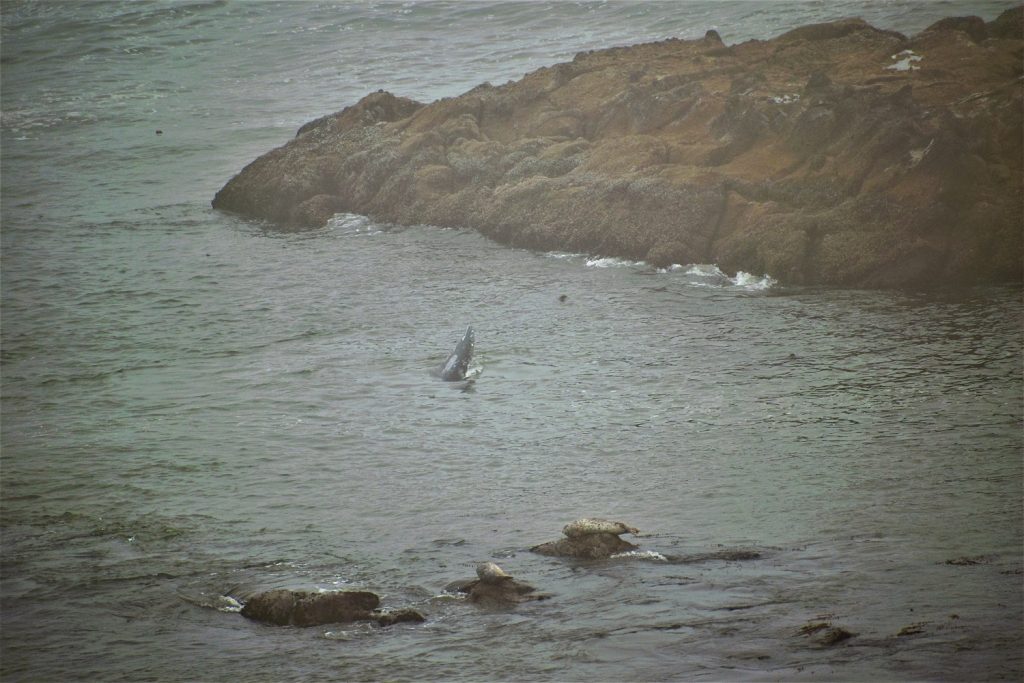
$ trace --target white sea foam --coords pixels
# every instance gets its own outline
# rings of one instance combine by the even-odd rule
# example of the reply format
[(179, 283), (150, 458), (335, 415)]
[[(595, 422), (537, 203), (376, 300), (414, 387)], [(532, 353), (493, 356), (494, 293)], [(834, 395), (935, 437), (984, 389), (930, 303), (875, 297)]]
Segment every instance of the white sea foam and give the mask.
[(796, 93), (790, 94), (785, 94), (778, 96), (769, 97), (770, 101), (776, 104), (788, 104), (798, 102), (800, 99), (800, 95)]
[(232, 613), (236, 613), (240, 612), (242, 608), (242, 604), (232, 597), (223, 595), (218, 597), (218, 600), (214, 606), (218, 611)]
[[(768, 274), (757, 276), (741, 271), (737, 272), (735, 277), (731, 277), (720, 269), (716, 264), (677, 264), (655, 269), (658, 274), (681, 273), (691, 279), (691, 284), (701, 287), (734, 288), (752, 291), (768, 290), (778, 283)], [(605, 268), (649, 268), (650, 264), (644, 261), (636, 261), (614, 257), (586, 257), (585, 263), (586, 267)], [(584, 257), (584, 255), (565, 252), (546, 252), (546, 257), (564, 260)]]
[(738, 287), (749, 290), (766, 290), (777, 284), (777, 280), (766, 274), (759, 277), (739, 270), (732, 280), (733, 284)]
[(730, 279), (716, 264), (689, 264), (685, 272), (686, 275), (701, 277), (721, 279), (722, 281)]
[(921, 68), (913, 63), (923, 60), (922, 56), (918, 55), (911, 50), (905, 50), (901, 52), (893, 55), (890, 58), (898, 61), (884, 68), (888, 70), (901, 71), (909, 71)]
[(915, 166), (922, 161), (925, 156), (929, 153), (934, 143), (934, 138), (932, 138), (926, 147), (909, 151), (909, 155), (911, 159), (911, 166)]
[(731, 277), (724, 272), (715, 264), (690, 264), (683, 274), (688, 276), (694, 286), (716, 288), (739, 289), (751, 291), (759, 291), (769, 289), (778, 282), (769, 275), (756, 276), (742, 271), (737, 272), (735, 277)]
[(345, 234), (356, 235), (376, 235), (384, 232), (369, 217), (357, 214), (345, 213), (339, 213), (331, 217), (327, 222), (326, 228)]
[(633, 267), (645, 265), (644, 261), (632, 261), (625, 259), (610, 257), (598, 257), (596, 258), (591, 258), (586, 261), (586, 266), (591, 267), (607, 268), (612, 267)]
[(642, 560), (667, 561), (668, 558), (661, 554), (655, 551), (649, 550), (642, 551), (638, 550), (634, 550), (611, 555), (612, 559), (628, 558)]

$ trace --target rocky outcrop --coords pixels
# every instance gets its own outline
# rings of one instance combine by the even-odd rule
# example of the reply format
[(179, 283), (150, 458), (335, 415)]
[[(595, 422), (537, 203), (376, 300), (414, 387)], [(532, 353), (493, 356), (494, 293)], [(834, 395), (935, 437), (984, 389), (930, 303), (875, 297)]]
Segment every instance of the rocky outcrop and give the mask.
[(448, 585), (447, 590), (465, 593), (470, 602), (486, 608), (505, 608), (523, 602), (549, 599), (550, 595), (537, 592), (536, 588), (518, 580), (506, 573), (494, 563), (484, 563), (477, 567), (478, 579), (469, 581), (458, 581)]
[(543, 555), (584, 559), (606, 559), (615, 554), (638, 550), (638, 546), (622, 539), (617, 535), (609, 533), (598, 533), (574, 538), (563, 538), (531, 547), (531, 551)]
[(640, 547), (618, 537), (625, 533), (636, 534), (639, 530), (627, 524), (598, 518), (580, 518), (566, 525), (563, 529), (563, 538), (531, 547), (531, 551), (542, 555), (586, 559), (606, 559), (616, 554), (635, 551)]
[(701, 40), (674, 40), (577, 54), (573, 61), (536, 71), (499, 87), (483, 84), (460, 96), (425, 105), (378, 91), (351, 107), (303, 126), (294, 140), (254, 161), (217, 194), (213, 206), (290, 225), (322, 225), (334, 212), (353, 212), (400, 224), (424, 223), (472, 228), (503, 243), (542, 250), (558, 249), (646, 260), (655, 265), (702, 262), (775, 277), (785, 283), (880, 287), (1022, 281), (1022, 154), (1024, 133), (1022, 8), (1016, 8), (987, 23), (973, 16), (944, 19), (912, 38), (873, 27), (857, 19), (800, 27), (771, 40), (726, 46), (712, 30)]
[(376, 594), (365, 591), (340, 591), (326, 592), (296, 591), (284, 589), (277, 589), (253, 595), (240, 610), (243, 616), (264, 623), (283, 626), (298, 626), (302, 627), (360, 621), (374, 621), (383, 627), (402, 622), (423, 622), (425, 617), (417, 611), (409, 608), (387, 611), (377, 611), (380, 601)]

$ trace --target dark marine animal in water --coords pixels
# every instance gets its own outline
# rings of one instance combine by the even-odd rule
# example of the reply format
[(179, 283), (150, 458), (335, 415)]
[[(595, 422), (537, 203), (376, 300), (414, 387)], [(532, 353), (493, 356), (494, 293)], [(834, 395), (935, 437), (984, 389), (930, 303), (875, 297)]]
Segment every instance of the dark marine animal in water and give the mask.
[(465, 379), (467, 371), (475, 347), (475, 335), (472, 326), (469, 326), (466, 332), (444, 364), (441, 371), (441, 378), (446, 381), (459, 381)]

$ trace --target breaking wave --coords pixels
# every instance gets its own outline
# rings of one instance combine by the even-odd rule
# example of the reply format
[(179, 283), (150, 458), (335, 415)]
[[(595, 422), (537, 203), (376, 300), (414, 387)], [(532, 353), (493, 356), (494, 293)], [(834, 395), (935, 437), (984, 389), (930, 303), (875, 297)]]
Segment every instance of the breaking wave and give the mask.
[(736, 288), (751, 291), (762, 291), (770, 289), (777, 284), (776, 280), (768, 274), (758, 276), (742, 271), (738, 271), (735, 276), (730, 277), (715, 264), (690, 264), (685, 266), (674, 264), (668, 268), (659, 270), (659, 272), (680, 272), (691, 280), (691, 284), (696, 286)]
[[(708, 287), (740, 289), (750, 291), (762, 291), (770, 289), (777, 284), (777, 280), (766, 273), (759, 276), (739, 270), (734, 276), (730, 276), (714, 264), (674, 264), (668, 267), (656, 269), (659, 274), (678, 273), (689, 279), (692, 285)], [(645, 262), (612, 257), (588, 257), (585, 262), (586, 267), (608, 268), (621, 267), (629, 268), (651, 267)], [(567, 258), (565, 254), (560, 254), (558, 258)]]

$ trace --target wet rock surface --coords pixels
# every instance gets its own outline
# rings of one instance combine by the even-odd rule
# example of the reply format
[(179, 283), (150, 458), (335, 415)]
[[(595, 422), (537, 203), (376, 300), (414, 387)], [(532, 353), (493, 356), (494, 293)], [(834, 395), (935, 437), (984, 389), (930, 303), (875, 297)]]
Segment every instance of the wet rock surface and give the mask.
[(786, 283), (882, 287), (1021, 281), (1024, 108), (1022, 104), (1022, 9), (1016, 8), (987, 23), (975, 17), (950, 17), (909, 38), (853, 19), (801, 27), (773, 39), (726, 46), (714, 31), (699, 40), (676, 40), (589, 52), (498, 87), (485, 83), (462, 95), (425, 105), (381, 91), (302, 127), (294, 141), (255, 160), (215, 196), (215, 207), (290, 225), (322, 225), (334, 212), (353, 212), (400, 224), (424, 223), (471, 228), (506, 244), (543, 250), (556, 249), (642, 259), (659, 266), (675, 263), (718, 263), (724, 270), (768, 273)]
[(712, 561), (723, 561), (728, 562), (743, 561), (761, 559), (763, 555), (760, 551), (751, 549), (727, 549), (703, 553), (688, 555), (671, 556), (667, 557), (668, 561), (677, 564), (693, 564)]
[(523, 602), (548, 599), (550, 595), (538, 592), (535, 587), (517, 580), (493, 563), (484, 563), (477, 568), (478, 579), (456, 581), (449, 584), (445, 589), (466, 594), (469, 601), (483, 607), (496, 608), (508, 607)]
[(245, 603), (240, 612), (244, 617), (272, 625), (304, 627), (361, 621), (372, 621), (383, 627), (405, 622), (425, 622), (425, 617), (415, 609), (407, 608), (388, 610), (379, 610), (380, 599), (375, 593), (364, 591), (345, 591), (323, 592), (277, 589), (253, 595)]
[(597, 533), (584, 536), (569, 538), (564, 538), (532, 547), (531, 551), (542, 555), (588, 559), (605, 559), (615, 554), (637, 550), (639, 546), (622, 539), (618, 536), (610, 533)]
[(254, 620), (276, 625), (309, 626), (373, 619), (372, 613), (380, 603), (379, 597), (374, 593), (363, 591), (318, 592), (277, 589), (254, 595), (247, 600), (241, 610), (241, 615)]
[(531, 551), (542, 555), (588, 559), (605, 559), (613, 555), (638, 550), (639, 547), (618, 537), (623, 533), (638, 534), (638, 529), (622, 522), (611, 521), (600, 518), (579, 518), (563, 527), (563, 537), (557, 540), (532, 547)]

